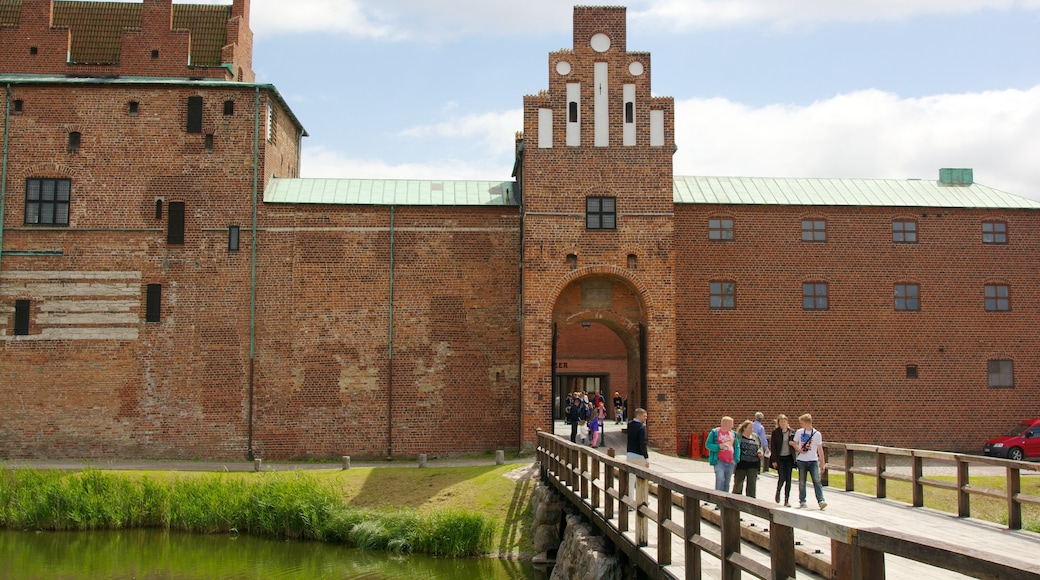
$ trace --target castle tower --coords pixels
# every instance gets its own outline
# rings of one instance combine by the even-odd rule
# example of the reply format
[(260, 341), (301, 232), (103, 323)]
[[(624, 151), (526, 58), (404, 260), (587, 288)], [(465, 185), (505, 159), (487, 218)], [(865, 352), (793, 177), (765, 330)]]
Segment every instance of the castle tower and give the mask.
[(575, 333), (599, 323), (614, 332), (626, 347), (627, 379), (610, 384), (609, 391), (619, 391), (629, 400), (629, 408), (644, 407), (650, 412), (651, 440), (664, 447), (674, 440), (675, 338), (672, 278), (674, 255), (672, 156), (674, 152), (674, 100), (651, 96), (651, 55), (627, 50), (626, 12), (624, 7), (574, 7), (574, 49), (549, 53), (549, 89), (524, 99), (524, 132), (517, 174), (522, 193), (523, 251), (522, 441), (533, 441), (535, 429), (549, 430), (565, 387), (557, 380), (555, 344), (561, 333)]

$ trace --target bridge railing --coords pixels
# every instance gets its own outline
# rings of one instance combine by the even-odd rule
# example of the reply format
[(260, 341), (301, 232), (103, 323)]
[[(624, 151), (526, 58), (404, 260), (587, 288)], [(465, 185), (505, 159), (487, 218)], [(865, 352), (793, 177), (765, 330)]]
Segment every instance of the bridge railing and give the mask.
[[(957, 516), (962, 517), (971, 517), (971, 495), (1001, 499), (1006, 502), (1008, 513), (1008, 528), (1015, 530), (1022, 529), (1022, 509), (1024, 505), (1040, 506), (1040, 497), (1023, 494), (1021, 488), (1021, 471), (1040, 472), (1040, 464), (966, 454), (854, 444), (825, 443), (828, 470), (845, 472), (845, 491), (856, 491), (855, 475), (875, 477), (873, 495), (878, 498), (888, 497), (887, 482), (891, 480), (911, 483), (911, 502), (914, 507), (924, 506), (924, 489), (928, 487), (955, 491), (957, 495)], [(973, 486), (970, 482), (970, 466), (997, 466), (1005, 469), (1005, 485), (1003, 490)], [(941, 462), (938, 469), (954, 467), (956, 481), (946, 481), (929, 477), (925, 472), (925, 460), (936, 460)], [(904, 470), (893, 471), (890, 467), (892, 457), (909, 464), (909, 474)], [(844, 461), (840, 463), (831, 461), (839, 454), (844, 454)], [(857, 455), (860, 459), (869, 461), (869, 465), (856, 464)]]
[[(721, 578), (736, 579), (743, 572), (760, 579), (795, 578), (797, 566), (805, 566), (807, 554), (796, 550), (795, 529), (825, 537), (831, 541), (831, 559), (828, 567), (813, 570), (828, 577), (858, 579), (884, 578), (885, 553), (980, 578), (1040, 578), (1040, 565), (1022, 562), (926, 538), (866, 525), (858, 527), (826, 516), (780, 509), (771, 503), (691, 485), (546, 432), (538, 432), (538, 454), (543, 479), (551, 484), (650, 578), (702, 578), (705, 552), (721, 562)], [(742, 513), (768, 521), (768, 537), (759, 535), (754, 543), (769, 551), (768, 565), (741, 552), (742, 536), (751, 536), (741, 525)], [(683, 550), (684, 564), (682, 574), (674, 564), (673, 543), (677, 539)], [(701, 532), (705, 519), (719, 526), (718, 542)], [(719, 510), (717, 515), (700, 502), (714, 504)]]

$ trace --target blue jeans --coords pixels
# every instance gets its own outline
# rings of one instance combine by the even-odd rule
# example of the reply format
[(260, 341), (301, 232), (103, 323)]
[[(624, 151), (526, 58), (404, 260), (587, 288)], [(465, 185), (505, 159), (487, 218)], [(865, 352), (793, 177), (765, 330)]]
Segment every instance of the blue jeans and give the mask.
[(728, 492), (730, 491), (730, 482), (735, 470), (735, 463), (727, 463), (719, 460), (714, 466), (715, 476), (715, 490), (719, 491)]
[(806, 473), (807, 471), (812, 479), (816, 497), (818, 503), (824, 503), (823, 488), (820, 479), (819, 461), (797, 461), (798, 472), (799, 476), (799, 501), (800, 505), (805, 505), (807, 497), (806, 482)]

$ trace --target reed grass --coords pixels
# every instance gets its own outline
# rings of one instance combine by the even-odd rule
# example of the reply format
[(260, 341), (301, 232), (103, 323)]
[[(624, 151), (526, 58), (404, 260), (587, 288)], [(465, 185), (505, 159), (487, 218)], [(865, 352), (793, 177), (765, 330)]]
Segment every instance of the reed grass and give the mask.
[(52, 470), (0, 470), (0, 528), (65, 531), (109, 530), (148, 527), (196, 533), (239, 533), (278, 538), (312, 540), (339, 543), (363, 549), (421, 553), (447, 557), (477, 556), (491, 552), (496, 525), (490, 516), (457, 509), (422, 512), (412, 509), (380, 510), (349, 507), (329, 483), (302, 472), (266, 472), (247, 478), (210, 474), (162, 478), (136, 477), (90, 469), (77, 473)]

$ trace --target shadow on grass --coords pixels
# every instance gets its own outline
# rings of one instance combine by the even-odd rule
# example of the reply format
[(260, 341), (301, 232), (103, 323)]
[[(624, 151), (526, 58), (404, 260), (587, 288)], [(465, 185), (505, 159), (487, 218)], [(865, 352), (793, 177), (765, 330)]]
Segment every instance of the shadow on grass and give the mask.
[(447, 494), (449, 499), (453, 492), (446, 490), (462, 482), (488, 473), (496, 469), (494, 465), (441, 469), (397, 468), (386, 468), (372, 469), (358, 493), (349, 503), (355, 507), (383, 507), (389, 505), (396, 507), (419, 508), (425, 506), (433, 498)]

